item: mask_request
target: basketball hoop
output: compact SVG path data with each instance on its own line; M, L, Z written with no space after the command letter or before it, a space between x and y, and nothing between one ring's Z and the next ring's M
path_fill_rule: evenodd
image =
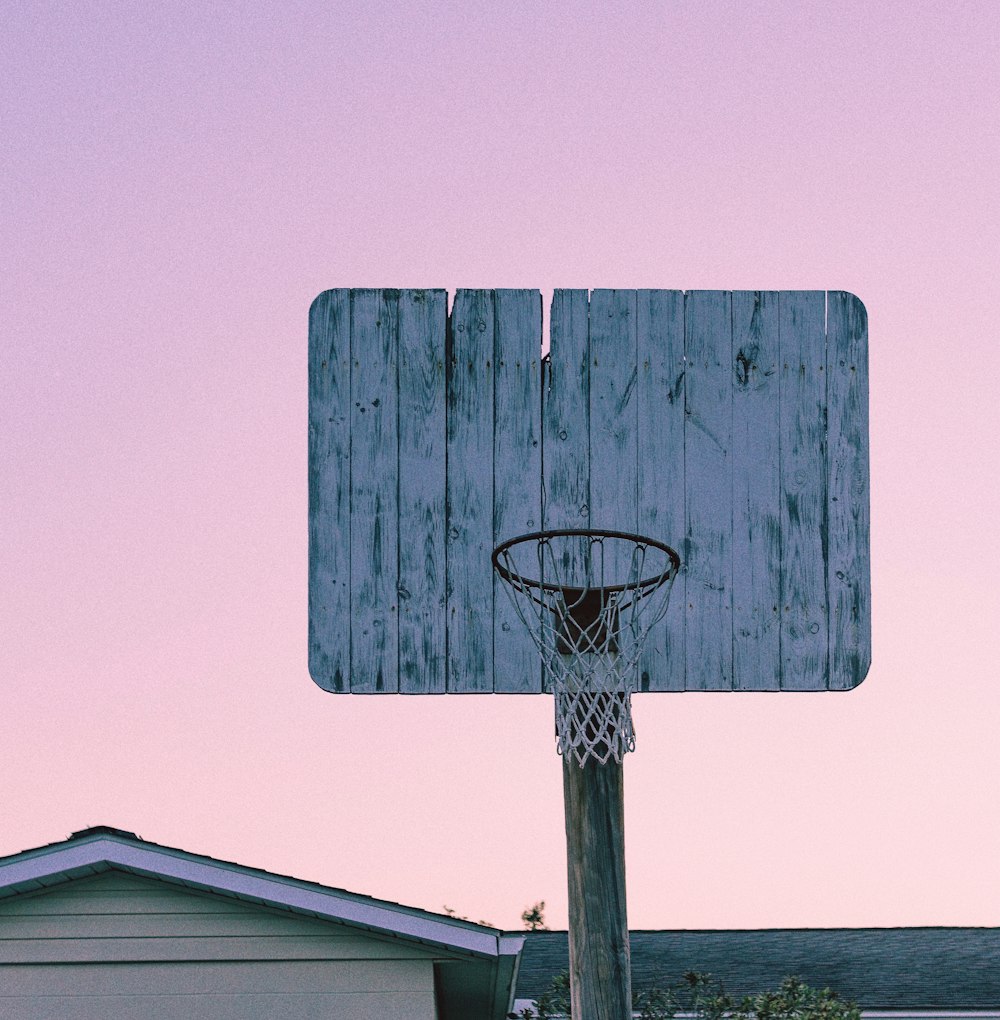
M494 569L504 581L513 606L541 653L546 685L554 693L558 751L566 758L574 757L582 767L589 759L604 763L613 757L618 763L635 745L629 698L635 687L639 656L650 630L666 614L671 586L681 564L677 552L657 540L625 532L569 529L534 532L510 539L497 546L492 555Z

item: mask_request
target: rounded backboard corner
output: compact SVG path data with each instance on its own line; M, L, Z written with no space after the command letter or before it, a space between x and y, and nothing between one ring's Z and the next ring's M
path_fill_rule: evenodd
M323 661L321 657L318 659L310 655L308 670L310 677L316 686L328 693L347 693L348 687L344 677L338 673L332 675L328 664Z
M857 668L853 671L853 675L846 679L844 686L836 689L848 692L857 689L867 678L870 674L871 668L871 661L870 658L864 663L858 663Z
M328 301L330 301L330 295L338 293L333 288L325 291L320 291L312 300L309 304L309 319L311 320Z
M838 294L844 299L845 303L851 306L854 317L858 319L867 327L868 315L866 306L860 297L851 291L846 290L830 291L831 294Z

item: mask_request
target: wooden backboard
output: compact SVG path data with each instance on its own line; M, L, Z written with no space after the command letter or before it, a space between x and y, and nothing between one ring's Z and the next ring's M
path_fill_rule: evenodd
M309 312L309 668L314 681L328 691L375 693L541 692L540 660L492 570L489 554L500 540L544 527L590 527L642 533L674 545L683 560L666 619L652 634L640 667L640 691L850 689L862 681L870 665L870 609L867 318L863 304L850 293L814 291L557 290L551 307L549 356L542 360L541 294L531 290L460 290L449 313L444 290L340 289L320 293Z

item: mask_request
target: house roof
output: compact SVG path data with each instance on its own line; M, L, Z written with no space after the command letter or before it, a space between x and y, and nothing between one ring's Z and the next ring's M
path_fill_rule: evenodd
M456 954L485 959L505 959L513 967L523 942L523 935L508 933L460 919L431 912L153 843L126 831L107 826L96 826L73 833L69 839L0 858L0 898L26 893L112 869L116 869L307 916L329 920L382 936L407 939Z
M737 997L772 990L787 976L797 976L813 987L828 987L867 1010L1000 1010L1000 928L923 927L913 928L731 930L727 931L632 931L630 935L633 987L638 990L677 985L685 971L709 973L720 980L728 993ZM516 999L537 999L555 976L569 968L566 932L527 932L517 982Z

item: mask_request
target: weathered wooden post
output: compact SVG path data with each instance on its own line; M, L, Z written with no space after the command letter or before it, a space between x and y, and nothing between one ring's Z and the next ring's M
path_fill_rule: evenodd
M623 765L613 759L603 764L591 761L581 767L574 761L563 759L564 802L566 827L569 905L569 955L573 1017L627 1019L632 1015L630 952L627 919L624 850Z

